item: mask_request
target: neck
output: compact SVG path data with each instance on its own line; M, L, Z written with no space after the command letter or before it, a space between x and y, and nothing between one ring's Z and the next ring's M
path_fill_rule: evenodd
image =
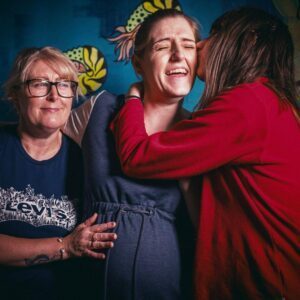
M37 132L33 133L26 130L20 125L18 128L18 131L22 146L29 156L36 160L40 161L49 159L53 157L60 149L62 141L62 134L59 129L49 134L43 133L39 133Z
M189 114L186 110L182 108L182 103L183 99L179 100L178 99L174 100L167 99L163 101L158 101L154 102L152 101L148 101L145 96L144 103L144 111L145 127L148 134L150 135L160 131L165 131L170 129L174 124L183 119L188 118Z

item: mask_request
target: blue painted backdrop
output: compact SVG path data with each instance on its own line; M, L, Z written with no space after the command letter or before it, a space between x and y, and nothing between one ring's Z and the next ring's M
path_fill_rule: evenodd
M78 59L79 69L83 67L83 81L89 76L93 77L92 84L97 91L105 89L117 94L125 92L129 84L138 80L130 64L123 60L117 62L119 51L115 52L117 44L107 39L117 36L116 27L125 26L134 12L144 2L137 0L43 0L19 0L2 0L0 4L0 31L1 35L0 54L0 84L5 81L10 67L18 51L25 47L53 45L69 53L74 60ZM179 4L185 13L196 18L202 26L202 34L205 38L208 33L211 24L214 19L225 11L241 5L250 5L260 7L271 13L280 15L272 0L234 0L230 1L222 0L180 0ZM191 110L200 97L204 84L197 80L191 93L185 100L185 106ZM0 120L12 120L16 118L11 107L3 100L0 105ZM170 2L159 0L151 0L152 7L157 8ZM80 61L80 56L86 55L85 61ZM94 75L86 75L89 70ZM93 47L84 47L88 45Z

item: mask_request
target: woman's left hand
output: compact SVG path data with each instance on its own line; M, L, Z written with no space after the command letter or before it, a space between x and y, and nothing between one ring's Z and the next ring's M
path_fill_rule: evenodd
M106 232L107 230L112 229L116 226L116 222L111 222L99 224L95 224L97 217L96 212L95 214L79 225L66 237L63 240L64 245L67 257L80 257L85 256L92 257L98 259L105 259L105 254L98 251L107 248L112 248L114 245L113 241L115 241L118 236L114 233Z

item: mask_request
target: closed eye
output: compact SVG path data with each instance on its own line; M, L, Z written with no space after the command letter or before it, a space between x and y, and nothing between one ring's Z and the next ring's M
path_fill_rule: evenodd
M155 45L154 50L156 51L160 51L165 49L169 49L171 47L168 45Z

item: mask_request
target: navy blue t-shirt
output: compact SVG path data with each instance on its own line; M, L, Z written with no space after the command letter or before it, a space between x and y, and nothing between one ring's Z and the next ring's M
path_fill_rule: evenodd
M9 125L0 128L0 234L5 234L17 237L32 238L61 237L65 236L71 232L77 223L82 193L82 179L83 173L81 157L81 152L78 146L64 135L61 148L57 154L49 160L37 161L30 157L24 149L17 134L16 125ZM60 299L72 294L71 288L76 273L73 269L75 265L72 261L58 261L58 262L28 267L18 267L0 266L0 289L2 296L6 293L10 300L21 295L22 299L37 299L41 298Z

